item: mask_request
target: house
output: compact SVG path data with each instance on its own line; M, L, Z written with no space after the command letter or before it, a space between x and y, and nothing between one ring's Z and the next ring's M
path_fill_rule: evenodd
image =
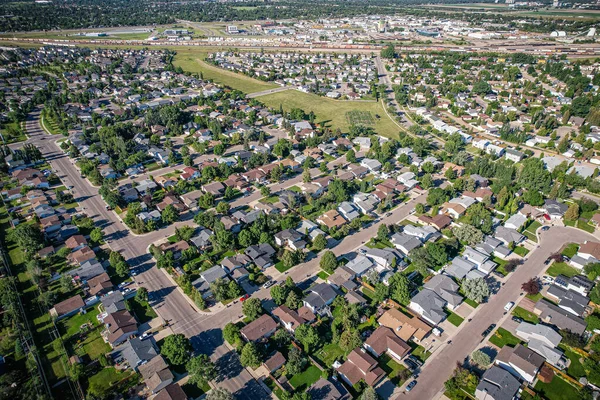
M506 245L510 245L511 243L515 245L525 240L525 236L513 229L508 228L504 226L498 226L495 231L494 236L495 238L500 240L506 244Z
M476 386L475 397L479 400L511 400L515 398L521 385L519 381L509 372L497 366L493 366L485 371L477 387Z
M435 228L431 226L417 226L408 224L410 225L405 225L403 229L403 233L416 237L423 242L433 239L435 239L441 236Z
M593 287L594 283L582 275L576 275L570 278L563 275L558 275L555 279L554 284L557 285L566 290L573 291L579 293L580 295L587 296L590 291Z
M569 290L556 284L554 284L549 286L546 295L549 299L557 303L559 307L577 316L583 316L589 303L589 298L582 294L573 290Z
M99 261L94 258L83 263L78 267L67 272L66 271L66 275L71 275L74 279L85 283L89 280L106 272L104 268Z
M212 243L210 239L213 235L213 232L210 230L205 228L201 228L199 232L193 237L189 240L196 248L200 250L204 250L208 249L212 247Z
M432 327L415 315L409 316L395 308L387 310L379 317L378 322L381 325L389 328L399 337L406 342L410 340L418 343L428 336L431 331Z
M240 330L242 337L247 341L251 342L255 342L260 340L269 338L276 331L277 325L276 321L270 316L266 314L264 314L257 319L251 322Z
M549 216L551 220L561 219L568 209L568 205L559 202L548 198L545 202L544 206L542 206L542 210Z
M396 233L391 236L390 240L393 245L405 255L408 256L411 251L421 246L422 246L422 242L417 237L403 233Z
M149 361L158 355L153 340L142 340L139 336L126 341L123 345L119 347L119 352L114 355L122 356L135 371L141 364Z
M409 307L427 321L435 325L443 321L446 317L445 306L452 310L456 308L462 301L462 296L458 295L459 285L446 275L440 274L436 275L425 284L422 290L413 297L410 302Z
M438 214L432 217L425 215L421 215L419 218L425 225L436 228L439 231L447 227L452 223L452 219L446 215Z
M85 303L80 295L77 295L54 305L54 306L50 311L50 313L53 317L58 318L69 316L78 311L85 308Z
M230 280L227 276L227 271L223 267L219 265L215 265L207 270L202 272L198 278L192 282L192 286L202 295L202 298L206 299L213 296L209 285L219 279L223 279Z
M319 217L316 221L318 223L324 225L329 229L334 228L339 228L348 222L339 214L337 210L330 210L325 213Z
M151 359L147 362L139 366L138 370L142 377L146 385L152 394L158 393L173 382L174 377L163 357L159 355Z
M352 280L356 277L354 271L350 269L345 266L340 266L332 274L327 277L327 283L333 286L337 289L344 288L349 291L355 289L358 285Z
M188 397L183 390L179 384L172 383L159 392L152 400L188 400Z
M527 221L527 217L519 213L513 215L505 222L504 226L509 229L517 230L517 231L521 229Z
M535 352L520 344L519 343L516 347L504 346L498 354L495 360L496 365L509 372L518 379L532 383L544 362L544 358Z
M336 291L332 286L326 283L319 283L314 285L309 289L309 293L303 300L303 304L308 308L314 313L318 313L326 309L334 300L338 293Z
M559 329L569 330L574 333L580 335L585 331L587 325L584 319L571 313L570 312L555 305L544 299L540 299L535 305L533 312L538 315L541 321L555 326Z
M110 314L104 318L104 322L106 329L103 333L104 340L112 346L116 346L124 341L131 336L137 334L137 323L134 317L126 310L122 310Z
M307 391L309 393L311 400L350 400L351 396L342 384L335 380L319 378L319 380L309 387Z
M158 186L157 185L153 180L149 179L145 179L137 183L137 187L136 185L135 188L138 192L139 194L143 196L151 194Z
M284 328L293 333L297 327L303 324L312 322L315 318L314 314L310 310L305 307L301 307L303 316L300 316L300 313L293 310L284 305L278 307L272 311L273 316L284 326Z
M368 258L363 255L357 255L354 259L350 260L344 267L352 272L355 276L360 277L369 271L374 265L372 261Z
M268 243L263 243L258 245L254 245L247 247L244 253L247 256L252 260L254 264L262 269L265 269L273 264L273 258L277 251Z
M587 241L581 244L576 255L586 260L593 260L592 262L596 262L595 260L600 260L600 243L596 242Z
M79 250L81 248L86 245L87 245L87 241L83 235L77 234L79 235L74 235L68 238L65 242L65 246L73 251Z
M376 360L363 351L355 348L348 356L347 359L337 370L342 379L352 386L363 380L368 386L374 386L385 377L385 373L378 365Z
M214 182L209 183L202 186L202 190L206 193L209 193L216 197L220 197L225 191L226 186L222 183L218 181L214 181Z
M190 167L185 167L180 175L180 179L188 181L191 180L199 178L201 175L200 171L194 168Z
M505 149L504 157L507 159L516 163L521 161L525 156L524 153L521 152L517 150L509 148Z
M109 314L119 311L125 310L126 308L123 294L119 291L114 291L101 298L100 300L102 307L104 313Z
M561 335L549 326L541 324L533 324L526 322L521 322L515 330L516 336L524 340L528 343L528 348L543 356L547 362L561 369L566 367L567 363L563 351L557 348L562 339Z
M353 200L354 203L362 213L368 215L372 213L380 202L380 199L376 196L372 194L358 193L354 195Z
M183 211L185 211L185 207L181 201L176 197L173 195L166 195L161 202L156 205L157 209L162 212L165 209L170 205L171 206L179 213Z
M385 353L400 362L411 351L411 347L404 341L397 336L391 329L384 326L379 326L369 337L364 344L364 347L372 354L377 357L379 357Z
M277 351L267 359L263 364L263 366L270 372L268 373L273 373L283 366L286 362L286 360L284 356L278 351Z
M297 231L293 229L286 229L280 232L279 232L274 235L275 241L276 244L281 247L288 247L293 250L300 250L305 248L307 244L303 239L303 235Z
M340 204L337 209L342 216L348 221L351 221L355 219L360 217L360 213L357 206L355 204L345 201L341 203Z

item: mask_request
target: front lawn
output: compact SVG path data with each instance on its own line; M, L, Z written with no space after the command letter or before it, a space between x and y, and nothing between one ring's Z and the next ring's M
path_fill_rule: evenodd
M594 233L595 229L595 227L587 222L581 219L580 218L577 222L576 227L585 231L589 233Z
M554 262L548 269L545 273L551 276L555 277L559 275L563 275L569 278L579 274L581 272L577 269L563 262Z
M449 314L447 318L448 321L452 324L458 327L464 320L465 319L456 314L448 310L447 311Z
M529 253L529 250L522 246L518 246L514 248L514 252L519 255L519 256L524 257Z
M513 347L522 342L518 338L511 334L510 332L503 328L498 328L498 330L490 337L489 342L490 342L500 348L504 347L506 345L510 345L508 346Z
M321 271L317 273L317 276L322 279L326 281L327 281L329 275L325 271Z
M383 354L379 360L379 365L384 371L389 379L393 383L397 386L401 386L405 380L398 376L402 371L407 370L404 366L398 363L386 354Z
M314 365L310 364L310 366L301 373L293 376L289 381L289 382L294 388L298 393L304 391L314 383L321 377L321 370Z
M126 301L131 312L132 311L139 323L142 324L151 320L157 317L156 313L149 304L149 303L144 301L140 301L137 299L133 298Z
M537 324L539 323L539 319L537 315L528 311L521 307L518 306L513 309L512 315L513 315L522 319L523 321L528 322L533 324Z
M284 262L280 261L275 264L275 268L281 273L283 273L290 269L292 267L287 267L282 263Z
M421 361L424 362L431 356L431 352L424 350L426 349L422 346L420 345L415 348L414 349L411 354L412 355L417 358Z
M531 300L535 303L541 299L543 297L541 293L536 293L538 294L530 294L526 295L527 298Z
M559 377L555 375L551 382L547 384L540 381L539 380L535 386L535 389L540 395L549 400L571 400L580 398L579 391L574 387L570 384Z
M464 300L465 303L474 308L477 308L479 304L476 301L466 298Z
M572 244L567 245L561 254L567 257L572 258L578 251L579 245L575 243L570 243Z

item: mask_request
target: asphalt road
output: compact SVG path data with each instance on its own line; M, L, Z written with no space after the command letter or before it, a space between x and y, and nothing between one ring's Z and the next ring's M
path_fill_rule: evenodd
M567 227L551 227L547 232L540 231L541 245L531 252L527 260L513 272L497 294L493 295L488 302L482 305L470 322L463 322L464 326L453 339L451 344L432 357L436 357L428 362L421 372L416 386L411 392L402 394L396 398L419 399L437 399L444 389L444 383L450 376L455 367L457 362L462 363L478 345L482 340L482 332L492 323L498 324L504 313L504 306L511 301L516 302L521 296L521 285L530 278L541 275L548 266L543 264L548 256L557 251L565 244L574 242L581 243L587 240L595 240L595 237L581 230Z

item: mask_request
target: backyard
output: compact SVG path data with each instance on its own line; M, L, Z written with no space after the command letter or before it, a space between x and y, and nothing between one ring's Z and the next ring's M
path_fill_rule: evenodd
M321 377L321 370L312 364L311 364L301 373L293 376L289 381L289 382L294 388L297 392L303 392Z
M576 399L580 398L578 390L570 384L565 381L557 376L555 376L550 383L544 383L539 380L535 386L535 389L540 395L549 400L569 400Z
M139 323L142 324L147 322L157 317L156 312L152 308L147 301L142 301L135 298L127 300L127 304L130 310L135 316Z

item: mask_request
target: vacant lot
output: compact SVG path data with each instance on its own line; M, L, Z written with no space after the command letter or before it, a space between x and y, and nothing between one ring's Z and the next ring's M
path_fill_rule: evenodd
M278 109L280 105L287 111L293 108L298 108L303 109L306 113L312 111L317 117L315 122L335 129L339 128L343 132L347 132L351 124L347 120L346 113L351 112L369 112L374 118L374 124L369 126L377 133L387 137L397 138L400 129L386 114L381 103L375 102L358 102L338 100L333 100L313 94L304 93L292 90L262 96L258 99L267 106Z

